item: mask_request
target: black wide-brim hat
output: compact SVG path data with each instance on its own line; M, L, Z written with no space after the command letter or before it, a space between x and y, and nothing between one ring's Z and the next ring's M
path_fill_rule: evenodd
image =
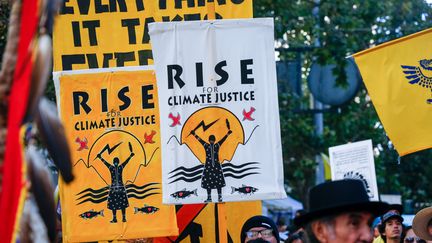
M309 210L304 214L294 219L294 223L298 226L301 227L314 220L326 216L335 215L346 212L355 212L366 211L372 213L375 217L384 214L389 209L389 205L386 203L378 201L370 201L365 188L364 184L361 180L349 179L344 180L330 181L317 185L309 190Z

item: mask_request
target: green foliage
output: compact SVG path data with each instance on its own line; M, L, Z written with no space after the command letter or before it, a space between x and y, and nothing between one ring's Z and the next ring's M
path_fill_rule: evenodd
M4 55L2 55L5 49L6 43L7 34L8 26L8 22L10 11L10 9L9 4L4 1L0 1L0 55L0 64L1 64L3 56Z
M340 113L328 112L324 113L324 133L321 138L314 135L313 114L295 112L300 107L309 107L310 95L305 85L309 67L313 61L323 64L337 64L334 73L338 75L337 85L347 84L343 65L345 57L378 44L432 27L432 7L422 0L405 1L401 0L377 1L373 0L314 0L305 1L299 0L254 0L254 17L275 17L275 37L278 47L286 48L307 47L312 51L302 53L303 61L303 89L304 97L296 97L290 93L280 95L280 112L286 183L291 190L291 195L304 201L307 188L315 183L315 155L322 152L327 153L328 147L372 138L375 154L375 162L379 191L383 194L401 194L404 199L412 199L416 201L432 200L431 187L428 182L428 176L432 170L432 165L428 162L432 157L432 151L426 151L403 157L398 164L398 155L387 137L364 87L359 91L354 100L340 107ZM279 57L282 61L293 59L293 52L281 52Z
M315 163L314 156L319 152L319 147L316 142L321 140L314 135L314 128L310 125L314 123L311 115L305 115L301 113L295 112L293 110L300 106L301 100L290 93L280 95L279 103L280 109L280 118L282 141L284 164L284 174L285 180L290 189L292 194L304 201L306 198L308 188L314 184L315 180Z
M56 102L55 88L54 83L55 82L51 81L46 84L48 85L47 86L45 90L45 97L50 100L54 102ZM51 80L52 80L52 74L50 79Z

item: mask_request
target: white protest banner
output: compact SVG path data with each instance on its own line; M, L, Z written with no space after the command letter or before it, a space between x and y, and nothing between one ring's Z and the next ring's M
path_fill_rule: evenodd
M378 201L379 197L376 179L372 145L372 140L366 140L358 142L332 147L329 148L330 159L331 175L332 180L351 179L358 179L364 182L369 198L374 201Z
M261 19L225 20L160 23L151 23L149 27L157 78L161 121L161 131L163 202L170 204L180 204L210 202L255 200L285 198L286 194L283 187L283 173L275 63L274 52L273 19Z

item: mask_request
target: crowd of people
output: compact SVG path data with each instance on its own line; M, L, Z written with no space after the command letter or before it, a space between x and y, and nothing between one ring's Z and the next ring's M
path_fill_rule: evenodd
M288 243L352 243L356 242L363 243L432 243L432 207L425 208L416 214L411 225L404 225L403 210L402 205L394 204L390 205L384 202L376 201L370 201L362 181L350 179L326 182L313 187L309 192L308 210L299 212L294 219L294 227L290 227L290 232L286 233L286 226L278 225L270 218L263 216L254 216L245 222L241 230L241 243L277 243L281 242Z

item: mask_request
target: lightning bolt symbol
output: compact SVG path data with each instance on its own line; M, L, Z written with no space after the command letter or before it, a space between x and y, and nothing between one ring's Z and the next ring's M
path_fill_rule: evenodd
M114 151L122 142L119 143L115 145L114 145L111 149L109 144L108 144L102 149L101 153L102 153L106 150L108 150L108 154L111 154L113 150Z
M220 119L218 119L212 122L207 125L205 123L203 120L200 122L194 130L196 130L200 127L203 127L203 131L206 131L208 129Z
M108 144L101 150L100 154L104 153L107 149L109 155L110 154L123 142L121 142L115 145L111 148L109 144ZM97 158L96 156L95 161Z

